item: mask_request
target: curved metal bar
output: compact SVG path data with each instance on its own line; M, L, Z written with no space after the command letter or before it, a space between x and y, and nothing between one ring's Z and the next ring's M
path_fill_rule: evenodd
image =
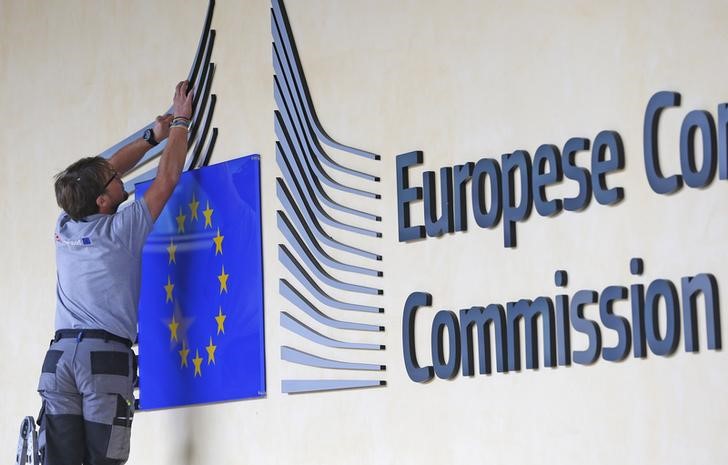
M370 371L383 371L386 367L383 365L364 363L348 362L329 359L317 356L286 346L281 346L281 360L297 364L325 368Z
M289 61L292 65L295 81L299 90L302 95L306 110L309 120L313 122L313 128L319 138L328 145L339 149L346 152L372 159L379 160L380 156L376 154L344 145L337 142L328 135L323 128L315 112L306 81L300 62L294 39L292 35L290 26L283 2L279 0L273 0L273 16L281 36L283 49Z
M193 123L190 131L188 135L188 151L195 139L199 124L198 123L201 114L206 110L207 98L210 93L215 67L214 63L206 63L206 68L209 68L209 73L205 73L204 81L202 83L203 96L202 99L202 106L196 106L193 115ZM134 173L160 155L162 151L166 146L167 141L165 140L156 147L152 151L147 152L137 164L132 169L129 173ZM125 183L125 188L130 194L134 192L133 184L151 179L156 175L156 167ZM187 154L184 170L189 170L191 154ZM214 29L209 39L214 40ZM210 59L208 54L207 59Z
M386 381L380 380L281 380L281 389L282 393L293 394L353 389L386 386Z
M203 60L204 53L206 49L215 5L215 0L209 0L206 17L197 50L188 76L188 80L193 83L196 81L198 70ZM120 149L131 142L140 138L145 130L154 126L155 122L153 121L148 124L99 154L103 158L109 158ZM163 148L158 146L158 151L148 158L153 158L159 154ZM166 111L169 112L172 106Z
M208 71L212 72L214 67L210 67L211 61L211 55L214 47L214 43L216 38L216 30L212 29L210 32L208 45L206 49L204 63L200 77L199 81L195 83L195 89L199 90L201 86L206 84L208 80L207 75ZM193 108L197 108L201 94L198 91L193 98Z
M303 232L303 241L305 241L309 249L314 251L319 261L323 262L329 267L341 270L380 277L382 276L382 272L380 271L348 264L341 262L333 258L324 251L312 234L309 228L300 218L300 212L294 212L293 218L295 222L295 226L281 210L277 211L279 229L285 226L292 234L296 236L297 240L301 241L301 236L298 231Z
M207 109L202 131L198 138L192 157L189 160L189 164L186 165L186 169L194 168L199 160L201 152L209 130L214 113L216 102L216 95L212 93L208 111Z
M311 145L306 137L300 134L305 131L301 127L301 122L294 104L290 102L290 97L284 94L284 88L275 74L274 77L274 99L279 109L285 118L286 124L283 125L287 133L293 132L299 151L305 154L307 163L312 171L327 185L335 189L353 193L363 196L373 198L382 198L379 194L347 186L336 181L324 170L319 160L320 156L312 153Z
M306 178L299 170L297 166L291 164L285 155L280 142L276 142L276 159L283 174L289 184L295 184L299 192L303 194L301 200L304 200L307 206L312 205L314 214L320 221L338 229L352 232L363 235L377 237L381 237L381 233L375 231L346 224L332 218L322 207L312 192L312 188L308 183ZM304 185L306 189L301 188L298 179Z
M206 151L204 156L200 165L196 166L196 168L207 166L209 166L209 164L215 145L218 134L218 128L212 128L212 134L208 143Z
M383 313L383 308L345 302L333 298L323 291L288 250L283 244L278 245L279 252L278 256L279 260L299 281L318 300L325 305L343 310L373 313Z
M135 184L153 179L156 175L159 166L154 166L154 167L140 175L124 183L124 189L130 194L134 193L136 188ZM206 133L211 121L212 115L213 114L216 100L216 96L213 94L210 102L209 109L204 113L206 116L203 122L203 133ZM184 169L186 172L192 165L192 159L195 155L192 153L187 153ZM202 139L200 143L205 142Z
M203 30L196 54L195 60L188 76L188 80L193 83L196 79L196 76L199 69L204 50L208 41L208 37L211 25L215 3L215 0L210 0L209 3Z
M281 85L281 96L284 97L290 108L295 115L299 126L300 132L303 137L308 148L314 152L316 156L317 163L322 162L331 168L339 171L371 181L379 182L379 177L342 165L331 158L321 145L318 140L311 126L311 122L306 118L304 105L296 88L292 78L290 69L284 55L282 58L274 37L274 41L272 49L272 61L274 68L274 78L281 77L284 85ZM278 34L274 22L272 25L274 36Z
M326 205L333 209L354 215L362 217L369 220L381 221L380 217L376 215L349 207L344 206L332 200L322 188L319 178L316 173L312 173L311 166L305 156L303 163L299 153L293 145L288 132L282 119L282 114L278 111L274 111L275 127L275 132L286 156L290 154L301 172L305 173L310 185L314 187L314 194ZM341 190L366 196L372 198L378 198L378 194L370 193L353 188L342 186Z
M314 330L301 322L283 310L280 314L280 325L284 328L307 339L320 345L336 348L356 349L367 350L383 350L385 346L377 344L346 342L330 338Z
M196 135L199 128L199 119L204 114L207 109L207 101L210 95L212 82L214 75L215 66L213 62L207 66L209 73L206 73L206 78L203 84L203 89L201 101L193 110L192 124L189 131L188 140L188 151L192 146L193 142L196 138Z
M307 266L310 272L318 278L322 282L331 287L347 291L354 292L377 295L382 295L383 290L365 286L353 284L336 279L327 272L316 259L297 234L293 230L289 228L290 224L280 220L280 214L278 223L279 229L299 256Z
M299 192L297 192L295 198L303 206L307 219L306 223L313 225L313 233L317 236L320 241L333 248L371 259L377 260L381 260L381 256L340 242L334 239L329 235L323 229L308 205L303 202ZM292 195L282 178L276 178L277 188L277 195L286 210L292 215L294 210L300 213L300 211L297 207Z
M283 296L298 308L317 321L327 326L338 329L342 329L366 331L376 331L374 332L384 331L384 327L370 324L351 322L333 319L326 315L317 308L297 290L285 279L281 278L279 281L279 293Z
M274 113L275 132L278 140L281 144L285 154L291 154L300 170L306 174L310 184L314 186L316 196L321 199L324 204L334 209L375 221L381 221L380 217L376 215L344 206L332 200L322 187L320 181L322 178L312 168L307 156L304 154L302 162L300 152L294 145L289 132L286 128L283 114L276 110ZM339 190L367 197L377 199L381 197L377 194L345 186L339 184Z

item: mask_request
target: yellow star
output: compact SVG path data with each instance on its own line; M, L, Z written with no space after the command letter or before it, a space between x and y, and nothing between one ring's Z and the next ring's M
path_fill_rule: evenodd
M222 267L221 275L218 275L218 279L220 283L220 294L222 294L223 290L224 290L226 294L228 292L227 285L227 280L230 274L226 274L224 268L224 264Z
M176 264L175 252L176 252L177 247L174 243L172 239L170 241L170 245L168 246L166 250L168 251L169 255L169 264L174 263Z
M204 227L205 228L209 227L212 228L212 224L211 220L212 214L214 210L210 208L209 203L209 201L207 201L205 210L203 210L203 214L205 218L205 222Z
M210 336L210 342L208 346L207 345L206 350L208 354L208 365L211 363L215 364L215 351L217 347L217 346L213 345L212 339Z
M188 205L191 211L191 220L198 220L198 214L197 210L199 205L199 201L196 200L194 193L193 193L192 197L192 201Z
M173 292L174 285L175 284L171 283L171 279L169 275L168 276L168 281L164 288L166 292L166 298L165 303L173 301L172 291Z
M202 376L201 371L201 364L203 360L199 355L199 351L200 350L196 349L196 355L193 359L192 358L195 369L194 367L194 374L193 376L195 377L199 375L200 377Z
M220 306L218 316L214 317L217 323L217 332L218 336L221 332L224 334L224 322L226 318L226 315L222 314L222 310Z
M222 244L224 237L225 236L220 235L220 229L218 228L217 232L217 236L213 238L213 240L215 244L215 255L219 254L218 253L222 254Z
M178 352L181 358L181 367L187 367L188 363L187 358L189 353L189 349L186 346L185 341L183 341L183 345L182 349Z
M179 214L176 218L176 219L178 226L178 233L184 233L185 231L185 227L184 225L186 217L183 213L181 208L181 206L179 210Z
M174 315L173 314L172 320L168 325L169 328L171 333L170 340L171 341L178 341L177 331L179 326L179 324L175 319Z

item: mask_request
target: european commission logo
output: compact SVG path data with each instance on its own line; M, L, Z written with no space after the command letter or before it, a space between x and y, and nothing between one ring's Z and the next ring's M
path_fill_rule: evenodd
M376 250L382 234L377 230L382 218L374 212L380 207L380 195L373 190L378 187L379 177L368 170L379 166L379 155L339 143L327 134L318 120L310 95L284 6L282 0L272 0L272 19L275 111L276 159L281 174L275 181L280 208L277 212L277 225L286 242L278 244L278 259L288 273L279 279L279 292L290 304L280 311L280 325L290 336L290 343L281 345L279 358L283 361L281 387L283 393L296 393L382 386L387 383L381 376L386 367L377 361L385 347L381 342L383 333L381 298L381 254L359 244L369 244Z

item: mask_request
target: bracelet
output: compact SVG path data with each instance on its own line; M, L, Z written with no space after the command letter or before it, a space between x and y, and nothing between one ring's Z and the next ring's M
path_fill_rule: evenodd
M183 117L175 117L170 125L170 129L174 127L185 127L188 131L191 124L191 123L190 119Z
M188 131L189 131L189 126L190 126L189 122L179 121L172 121L174 122L170 125L170 129L177 127L183 128Z

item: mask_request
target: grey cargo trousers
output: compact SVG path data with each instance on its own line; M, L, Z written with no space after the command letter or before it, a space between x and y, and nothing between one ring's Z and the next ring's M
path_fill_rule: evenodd
M44 406L44 413L41 423L39 443L45 443L44 464L49 465L120 465L127 461L129 453L131 426L134 410L133 386L136 373L136 362L134 352L122 342L93 338L81 337L57 339L52 343L45 357L38 387Z

